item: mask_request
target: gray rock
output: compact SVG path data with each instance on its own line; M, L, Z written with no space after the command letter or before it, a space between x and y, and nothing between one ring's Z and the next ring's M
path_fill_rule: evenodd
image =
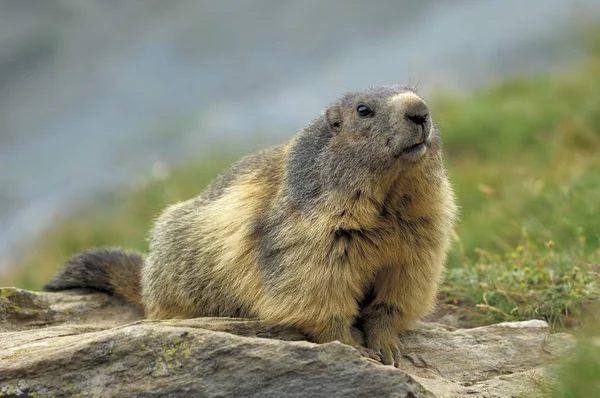
M572 343L570 336L562 334L549 334L547 323L538 320L501 324L471 329L458 329L435 323L424 323L402 336L404 356L401 369L392 368L361 357L354 349L337 342L319 345L304 341L305 337L298 331L252 319L207 318L158 321L141 320L142 315L115 299L102 294L64 293L38 293L9 288L0 289L0 396L83 396L172 397L187 396L210 397L240 396L273 397L291 396L328 397L459 397L467 395L475 397L509 397L524 393L534 393L549 379L542 369L544 364L564 355Z

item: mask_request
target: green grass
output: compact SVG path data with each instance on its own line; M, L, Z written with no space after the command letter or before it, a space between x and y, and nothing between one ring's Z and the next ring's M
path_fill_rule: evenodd
M600 339L598 335L600 328L600 320L596 319L595 322L590 323L586 328L585 332L577 334L577 343L575 348L571 355L568 359L557 364L550 368L549 371L555 381L541 387L546 396L557 398L577 398L600 397Z
M439 99L434 108L443 130L448 163L462 211L455 247L450 257L448 274L442 288L442 301L458 306L467 323L476 324L532 318L546 319L553 327L571 327L577 325L581 314L600 298L599 278L600 272L600 105L600 51L593 51L589 60L566 77L539 76L534 78L511 80L465 98L447 97Z

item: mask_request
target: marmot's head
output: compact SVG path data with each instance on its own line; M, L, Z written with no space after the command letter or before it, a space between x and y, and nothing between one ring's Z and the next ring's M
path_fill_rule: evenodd
M325 110L325 118L333 136L332 145L336 141L342 142L366 154L372 154L373 160L378 159L387 164L391 158L407 162L416 162L427 152L431 144L433 133L433 126L427 105L411 88L404 86L384 86L347 94Z
M411 88L404 86L383 86L346 94L326 109L323 116L329 138L326 146L321 154L323 176L333 185L365 182L363 176L372 181L392 170L408 169L427 162L427 159L438 158L437 154L440 149L438 134L433 124L427 105Z
M322 115L306 127L293 144L288 167L288 180L292 196L298 203L309 203L321 193L330 190L348 194L369 190L373 191L393 179L403 175L435 172L442 167L440 153L441 148L439 136L430 116L428 107L412 88L397 85L377 87L347 94L325 109Z

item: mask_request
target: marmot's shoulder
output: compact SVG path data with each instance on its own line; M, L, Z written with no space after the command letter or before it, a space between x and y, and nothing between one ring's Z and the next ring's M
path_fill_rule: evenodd
M212 201L220 198L230 186L246 178L251 177L266 180L271 183L278 183L282 176L287 160L287 145L279 145L265 149L244 157L234 163L214 180L199 197L199 199Z

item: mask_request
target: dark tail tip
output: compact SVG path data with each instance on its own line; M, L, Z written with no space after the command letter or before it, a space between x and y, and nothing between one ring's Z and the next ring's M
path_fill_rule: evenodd
M138 301L131 295L139 296L139 275L143 259L140 254L116 249L96 249L81 253L69 259L64 266L55 276L52 281L42 288L46 291L53 292L72 289L91 289L109 294L122 296L129 300ZM126 285L127 289L122 288Z

